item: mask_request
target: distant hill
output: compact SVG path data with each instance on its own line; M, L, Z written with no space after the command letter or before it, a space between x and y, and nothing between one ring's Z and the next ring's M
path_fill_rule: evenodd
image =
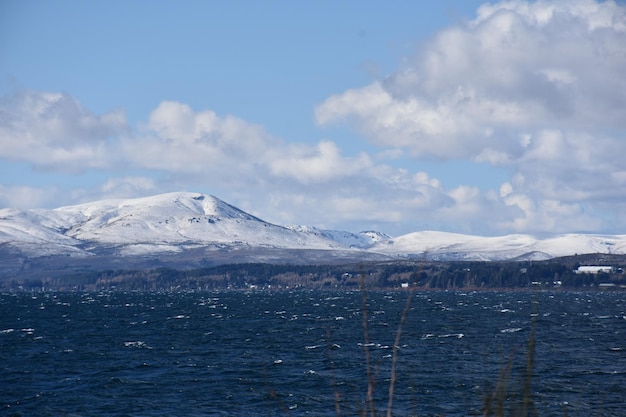
M542 260L563 256L593 253L610 255L626 253L626 235L601 235L569 234L540 239L527 235L511 235L495 237L483 237L432 231L422 231L394 237L376 231L352 232L320 229L314 226L281 226L264 221L213 196L187 192L177 192L136 199L107 200L49 210L42 209L22 210L5 208L0 210L0 276L60 274L66 272L124 267L143 268L161 266L187 269L221 264L251 262L307 264L397 260L462 261Z

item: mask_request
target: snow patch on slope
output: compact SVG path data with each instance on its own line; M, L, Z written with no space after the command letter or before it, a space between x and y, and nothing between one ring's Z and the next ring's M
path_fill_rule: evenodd
M79 248L81 242L64 234L65 224L49 214L46 210L34 210L0 209L0 243L10 244L26 252L35 254L39 256L64 255L77 256L87 256L88 253Z
M355 248L366 249L371 247L375 244L383 241L390 240L389 236L383 233L372 231L365 231L357 234L344 231L321 229L313 226L297 225L289 225L288 228L297 232L310 235L317 236L332 240L341 244L342 246Z

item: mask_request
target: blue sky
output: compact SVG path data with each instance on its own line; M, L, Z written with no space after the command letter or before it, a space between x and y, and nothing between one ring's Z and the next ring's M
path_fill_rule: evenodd
M622 160L626 150L626 10L624 2L582 0L483 2L465 0L429 2L238 1L234 2L96 1L7 1L0 3L0 207L49 208L107 198L128 198L182 190L210 193L264 219L280 224L303 224L354 231L374 229L394 235L428 229L487 235L511 233L626 233L626 169Z

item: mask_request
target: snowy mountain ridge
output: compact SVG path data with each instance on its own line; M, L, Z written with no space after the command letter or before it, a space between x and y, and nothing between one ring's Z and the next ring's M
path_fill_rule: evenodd
M107 200L49 210L24 210L6 209L0 210L0 244L9 244L32 251L29 247L36 244L40 255L66 254L87 256L103 248L112 249L120 255L133 255L163 252L176 252L207 245L239 245L284 248L332 249L341 245L324 237L299 232L265 222L214 197L195 193L169 193L151 197L121 200Z
M120 257L149 256L183 253L194 250L211 250L215 253L232 253L236 251L263 251L264 256L273 250L288 250L291 257L295 251L330 251L356 257L374 255L381 259L418 258L433 260L488 260L529 259L538 260L575 254L594 253L626 254L626 235L602 235L568 234L542 239L520 234L494 237L484 237L433 231L415 232L393 238L382 233L373 231L357 233L322 229L310 226L282 226L268 223L213 196L198 193L178 192L133 199L106 200L49 210L41 209L26 210L0 209L0 247L28 258L39 258L47 256L86 257L107 255Z

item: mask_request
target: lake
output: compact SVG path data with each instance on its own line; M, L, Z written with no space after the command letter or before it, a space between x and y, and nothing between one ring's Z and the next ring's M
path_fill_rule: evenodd
M0 362L1 366L0 415L15 416L289 416L358 415L367 408L368 381L374 383L373 405L381 416L386 411L396 335L409 292L367 292L365 300L359 291L300 291L132 292L75 292L5 293L0 295ZM455 292L416 292L411 300L396 354L397 377L393 406L394 416L457 416L482 415L487 400L499 387L506 388L505 407L514 407L522 400L531 332L535 344L529 397L539 415L570 416L624 416L626 408L626 292ZM368 316L366 334L363 325L364 304ZM366 351L370 358L370 376L368 380Z

